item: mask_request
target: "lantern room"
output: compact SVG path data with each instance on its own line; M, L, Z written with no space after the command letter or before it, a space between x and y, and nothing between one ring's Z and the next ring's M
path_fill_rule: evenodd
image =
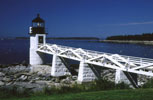
M38 34L46 34L45 29L45 22L42 18L41 19L39 14L38 13L36 18L32 20L32 27L30 27L30 33L31 35Z

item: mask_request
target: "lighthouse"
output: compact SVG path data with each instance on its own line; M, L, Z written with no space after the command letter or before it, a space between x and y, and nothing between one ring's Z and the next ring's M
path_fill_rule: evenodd
M36 18L32 20L32 25L33 26L29 27L30 41L30 48L29 57L29 61L30 65L38 65L43 64L44 54L39 52L37 52L37 51L39 44L45 44L46 42L46 35L47 33L45 31L45 22L41 17L40 19L40 15L38 13Z

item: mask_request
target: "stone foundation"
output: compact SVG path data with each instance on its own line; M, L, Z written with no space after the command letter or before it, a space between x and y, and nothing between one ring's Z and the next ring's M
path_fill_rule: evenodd
M67 67L69 66L66 66L62 60L61 59L61 58L56 55L53 55L52 66L51 75L56 77L59 76L71 75Z
M81 62L80 63L79 68L78 79L78 83L87 82L93 81L93 80L97 79L96 75L95 74L92 69L91 69L87 63Z
M138 87L137 82L137 75L132 73L126 72L124 72L120 70L116 70L115 78L115 82L116 84L124 82L126 84L130 85L130 87L135 88L137 88Z

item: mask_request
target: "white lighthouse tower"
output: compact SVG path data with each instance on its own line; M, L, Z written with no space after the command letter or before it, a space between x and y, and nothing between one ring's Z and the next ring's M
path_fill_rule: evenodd
M45 44L46 42L46 35L47 33L45 31L45 22L41 17L40 19L40 15L38 13L36 18L32 20L32 25L29 29L30 39L30 53L29 58L30 56L30 62L29 60L30 65L38 65L43 64L43 60L44 56L43 53L37 52L38 45L41 44Z

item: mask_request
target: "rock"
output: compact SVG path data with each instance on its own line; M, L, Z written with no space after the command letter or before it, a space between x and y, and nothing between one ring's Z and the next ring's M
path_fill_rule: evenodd
M33 72L37 72L40 76L41 75L51 74L51 66L47 65L33 65L32 67L31 65L31 70L32 74Z
M32 91L35 92L43 92L45 87L36 87L38 88L33 88Z
M0 81L4 80L3 79L3 77L0 77Z
M37 86L33 84L27 84L23 86L25 87L24 88L30 89L37 88Z
M14 77L18 78L22 75L31 76L31 74L26 72L20 72L16 74L14 74Z
M54 83L55 88L56 87L60 87L61 86L60 83Z
M29 83L35 83L35 80L30 80Z
M37 77L36 76L35 80L39 80L41 78Z
M16 87L21 87L29 89L34 89L32 88L40 87L36 84L32 83L32 84L28 82L15 82L14 85L18 86Z
M1 70L5 73L8 73L9 72L9 68L3 68L3 70Z
M13 84L13 82L9 81L11 82L7 82L6 85L7 86L9 86Z
M55 82L56 78L53 78L52 76L51 81L54 82Z
M35 83L42 85L46 85L47 81L35 81Z
M12 80L10 79L11 78L5 77L3 79L4 82L10 82Z
M77 81L71 81L71 84L77 84Z
M61 83L68 84L72 83L69 81L70 80L65 79L61 80L60 84Z
M59 83L60 82L59 78L56 78L55 81L55 83Z
M26 81L28 77L29 76L21 75L21 77L19 79L22 81Z
M0 81L0 86L3 86L4 84L4 82Z
M77 80L78 76L72 76L72 80Z
M7 73L8 74L14 74L22 72L29 72L30 71L30 67L28 66L29 67L21 65L17 65L15 66L10 66L6 68L3 68L3 72Z
M66 77L66 80L70 80L68 81L72 80L72 77Z
M0 73L0 77L6 76L5 75L5 74L1 72Z
M45 80L51 80L51 75L50 74L46 74L45 76Z
M66 83L66 79L64 79L59 82L61 83Z
M70 84L72 80L71 77L67 77L66 79L62 79L60 83L69 84Z
M31 81L29 80L32 80L32 76L28 76L27 79L27 80Z

